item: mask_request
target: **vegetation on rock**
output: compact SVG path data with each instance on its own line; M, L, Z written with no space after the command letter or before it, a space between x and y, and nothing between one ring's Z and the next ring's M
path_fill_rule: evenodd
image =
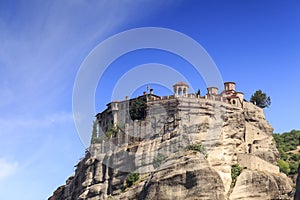
M289 175L295 175L297 172L298 167L300 163L300 154L299 150L300 135L300 131L292 130L292 131L281 134L275 134L273 135L276 142L276 145L279 151L281 159L279 160L278 165L279 166L281 171L286 174Z
M271 100L270 96L267 97L266 93L262 92L262 90L258 90L251 96L250 101L251 102L257 106L261 108L269 107L271 104Z
M203 148L202 144L193 144L189 145L185 148L189 151L196 151L204 154L205 155L206 155L206 151L204 147Z
M132 120L142 120L146 118L147 99L146 95L145 94L144 96L130 100L130 104L129 109L130 116Z
M133 172L132 172L127 176L126 180L125 185L127 188L132 186L133 184L139 180L139 173Z
M116 136L118 132L118 126L114 126L113 123L108 130L109 131L106 131L104 135L102 135L98 136L97 131L98 133L97 122L95 121L93 122L92 135L91 140L91 144L101 143L102 141L111 137L116 137Z
M240 164L235 164L231 166L231 179L232 177L231 188L233 188L235 186L237 178L240 174L242 170L242 168L238 165Z
M106 137L110 138L112 135L112 137L116 137L117 133L118 133L118 131L117 127L112 124L109 129L109 130L105 132Z

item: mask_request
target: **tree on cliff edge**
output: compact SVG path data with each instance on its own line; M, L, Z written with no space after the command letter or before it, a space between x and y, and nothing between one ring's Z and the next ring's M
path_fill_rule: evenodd
M258 90L251 96L250 101L251 102L257 106L261 108L269 107L271 104L271 100L270 96L267 97L266 93L262 92L262 90Z

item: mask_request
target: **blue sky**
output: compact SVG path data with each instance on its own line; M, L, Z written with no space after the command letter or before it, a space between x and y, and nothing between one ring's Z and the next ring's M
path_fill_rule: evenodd
M42 1L0 0L0 138L0 199L45 199L74 172L74 166L84 154L85 148L78 137L72 116L72 99L73 85L81 64L88 55L101 41L119 32L138 27L162 27L176 30L189 36L201 44L211 56L218 68L224 81L236 81L238 91L243 91L247 100L256 89L261 89L271 96L272 104L265 112L268 120L277 132L282 132L300 128L298 117L300 95L298 91L300 68L299 54L300 50L300 3L296 1L257 0L199 1L194 0L186 1L118 1L90 0ZM132 67L151 62L161 63L173 67L188 77L194 87L206 91L202 80L193 77L193 70L188 70L188 63L170 53L154 50L131 52L115 61L100 81L96 95L95 111L101 111L109 99L109 95L103 95L105 90L109 92L116 80ZM162 94L168 91L153 84L156 93ZM134 94L143 90L141 86ZM141 75L141 78L147 79L147 75Z

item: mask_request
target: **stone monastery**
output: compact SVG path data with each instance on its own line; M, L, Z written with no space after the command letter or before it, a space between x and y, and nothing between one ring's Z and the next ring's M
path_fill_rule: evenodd
M108 104L107 105L107 109L100 113L96 115L99 125L99 129L107 131L111 124L128 123L131 119L129 111L129 107L131 106L131 102L136 99L140 99L145 97L147 103L156 102L167 102L172 99L185 99L189 101L195 101L199 100L208 101L210 100L215 101L219 101L227 103L240 108L243 108L244 96L242 92L235 92L236 84L233 82L224 82L224 89L219 95L217 87L207 87L207 94L203 96L194 94L194 93L189 94L188 91L189 87L186 83L182 82L177 82L173 87L174 94L167 96L158 96L153 93L153 89L150 89L150 93L148 95L145 91L142 96L129 100L127 95L125 101L114 101Z
M227 153L231 163L234 160L238 161L242 167L254 170L266 170L274 173L278 173L279 169L276 165L278 152L272 137L273 129L265 119L264 114L262 109L243 99L245 94L236 91L234 82L225 82L223 91L220 94L217 87L211 87L207 88L207 94L203 96L198 94L188 93L189 86L185 83L179 82L172 86L175 94L167 96L158 96L153 93L152 88L149 93L144 92L141 96L131 99L127 98L123 101L114 101L107 104L107 108L102 112L96 115L98 130L97 136L98 140L92 138L91 153L104 157L106 152L112 152L116 151L115 147L122 149L130 149L127 151L141 151L138 149L132 150L134 146L138 147L140 142L147 142L151 144L160 137L161 147L157 147L165 154L174 153L192 143L200 143L206 148L211 150L208 156L208 160L212 163L219 162L217 159L226 158ZM142 168L150 165L151 161L137 161L136 168ZM224 142L228 143L229 147L220 150L220 146L226 146ZM271 154L268 149L275 149ZM168 143L172 140L172 144ZM151 151L158 151L153 149Z
M277 164L280 157L273 136L273 128L265 118L263 109L260 108L244 99L244 94L236 91L234 82L225 82L223 90L219 92L217 87L209 87L205 95L189 93L189 86L181 81L173 85L173 94L168 96L159 96L154 94L152 89L140 96L130 99L126 97L124 101L114 101L107 104L107 108L102 112L97 114L93 129L90 146L84 159L79 162L75 174L67 180L66 185L58 188L51 200L94 199L214 199L226 200L249 199L290 199L292 188L286 175L281 173ZM138 173L140 178L133 186L126 185L129 175ZM232 176L232 171L237 165L241 173L235 180Z

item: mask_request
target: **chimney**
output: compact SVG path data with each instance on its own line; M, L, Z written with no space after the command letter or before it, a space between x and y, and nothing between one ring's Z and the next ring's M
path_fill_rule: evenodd
M146 95L147 94L145 90L143 93L143 95Z
M153 89L150 89L150 94L153 94Z
M130 98L127 96L124 98L127 100Z

